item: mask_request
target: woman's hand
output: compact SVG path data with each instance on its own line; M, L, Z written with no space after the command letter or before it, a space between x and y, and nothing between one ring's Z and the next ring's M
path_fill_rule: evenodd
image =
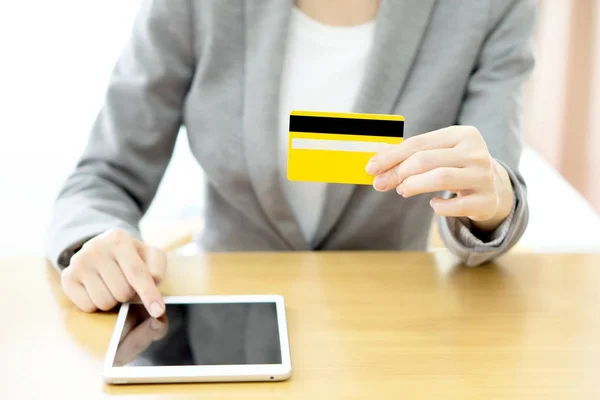
M377 154L371 159L366 168L367 173L375 177L373 185L376 190L384 192L394 189L404 197L410 197L418 194L445 191L456 193L456 197L449 199L433 198L430 204L436 213L443 216L468 217L479 229L490 231L498 227L509 214L512 208L514 192L507 171L490 155L484 139L476 128L468 126L453 126L412 137Z
M111 309L119 303L129 301L137 294L150 314L157 319L166 311L162 296L157 287L158 282L165 276L167 262L165 253L158 249L152 248L140 242L124 231L118 230L110 230L88 241L72 258L69 266L62 271L61 278L64 291L77 307L86 312L92 312L98 309L106 311Z

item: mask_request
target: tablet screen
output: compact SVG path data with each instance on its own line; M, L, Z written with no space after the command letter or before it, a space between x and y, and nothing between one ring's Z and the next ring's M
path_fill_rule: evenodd
M166 304L166 315L158 319L151 318L142 304L130 304L113 363L113 367L134 366L179 366L212 365L281 364L282 360L276 304L271 302L258 302L256 303L211 303L189 304Z

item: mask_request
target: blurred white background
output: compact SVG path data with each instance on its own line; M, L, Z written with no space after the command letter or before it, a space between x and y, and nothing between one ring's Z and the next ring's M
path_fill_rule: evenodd
M0 255L42 255L44 235L51 216L53 202L62 183L74 166L86 142L91 125L102 103L106 83L115 61L130 33L132 20L141 0L61 0L39 1L4 1L0 3L0 167ZM521 244L525 247L542 251L600 251L600 218L586 202L534 152L527 150L523 159L522 168L530 186L531 223ZM157 197L142 224L144 229L159 229L174 219L200 214L202 205L202 175L188 149L185 136L181 135L173 158Z
M86 143L91 126L102 104L106 84L117 57L130 34L132 21L140 4L140 0L65 0L47 1L30 1L0 2L0 124L1 134L0 159L0 255L41 255L54 200L64 180L74 167ZM174 218L185 217L186 213L199 214L202 196L201 170L192 158L183 132L177 145L176 153L155 201L141 225L159 228ZM172 169L185 170L185 174L173 173Z

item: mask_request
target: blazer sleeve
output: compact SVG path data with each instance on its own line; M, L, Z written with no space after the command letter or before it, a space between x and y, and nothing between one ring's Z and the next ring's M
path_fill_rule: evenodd
M137 14L130 39L124 48L111 74L104 103L94 123L86 148L75 169L66 180L55 202L54 212L47 236L45 255L58 270L68 264L70 256L87 240L109 229L120 228L139 238L138 223L153 199L171 156L182 120L183 104L192 79L195 65L191 6L187 0L144 0Z
M536 0L512 0L508 2L490 1L491 12L489 33L483 44L476 64L466 90L465 97L458 119L458 124L474 126L480 131L485 139L491 155L503 165L508 172L515 194L513 208L509 216L494 232L482 233L473 228L467 219L459 218L437 217L441 237L449 249L469 266L476 266L492 259L507 251L515 245L524 233L528 220L527 187L519 169L519 164L523 147L521 136L521 93L523 84L530 74L534 65L534 59L531 38L536 16Z

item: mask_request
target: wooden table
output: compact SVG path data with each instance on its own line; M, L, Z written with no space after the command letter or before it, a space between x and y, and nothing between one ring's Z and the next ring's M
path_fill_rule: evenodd
M278 293L286 297L294 376L286 383L156 385L110 387L101 383L101 366L116 314L85 314L76 310L62 294L58 274L38 258L0 258L0 300L2 311L0 330L0 399L51 398L86 400L107 397L169 399L194 398L219 399L350 399L397 399L402 397L413 399L600 399L600 255L557 255L511 254L502 257L496 265L469 269L459 266L449 253L367 253L225 254L171 259L169 275L161 288L165 294L215 294Z

